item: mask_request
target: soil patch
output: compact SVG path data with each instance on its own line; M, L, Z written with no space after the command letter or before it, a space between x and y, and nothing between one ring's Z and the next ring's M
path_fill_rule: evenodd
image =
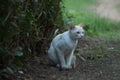
M26 64L24 70L23 69L24 73L23 75L18 74L16 78L18 79L16 80L120 80L120 49L119 51L120 46L117 44L120 43L120 42L116 41L108 41L96 38L89 37L85 37L85 39L83 40L81 40L75 53L76 53L76 55L81 55L87 61L83 61L77 56L77 67L75 69L69 70L60 70L57 68L53 66L49 65L47 58L47 55L45 55L42 57L37 57L30 59L26 60Z
M102 17L105 17L116 21L120 21L120 15L119 11L116 6L118 5L116 4L120 4L120 0L99 0L97 5L93 7L93 8L97 14L98 14Z

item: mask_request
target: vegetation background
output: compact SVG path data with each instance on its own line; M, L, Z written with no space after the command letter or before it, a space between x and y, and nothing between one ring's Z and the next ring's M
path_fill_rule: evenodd
M67 1L69 0L64 0L65 8L65 13L63 13L63 17L65 21L66 20L69 18L73 19L73 21L77 24L81 23L80 22L84 24L86 24L84 25L88 27L86 28L89 28L87 32L88 34L86 35L92 35L96 36L95 35L102 38L111 39L116 39L120 38L117 36L120 36L119 34L120 26L119 28L120 23L118 19L118 21L110 19L107 17L102 17L98 14L96 13L97 11L96 7L97 9L98 5L99 7L100 1L96 0L74 0L76 1L71 0ZM100 8L104 8L101 10L101 15L102 13L104 14L105 12L108 17L111 13L116 19L118 18L114 16L117 14L112 14L112 12L106 13L107 12L106 8L108 7L104 6L107 5L107 2L105 5L101 5L103 6ZM118 8L119 3L114 7L117 7L119 11L119 7ZM91 6L94 5L96 6ZM111 4L112 6L112 3ZM103 10L103 13L102 11Z
M41 55L45 52L50 41L56 28L60 28L62 24L61 5L61 0L1 0L0 3L0 10L1 8L0 15L0 56L0 75L5 75L2 73L13 73L24 66L23 62L24 58L30 57L37 55Z

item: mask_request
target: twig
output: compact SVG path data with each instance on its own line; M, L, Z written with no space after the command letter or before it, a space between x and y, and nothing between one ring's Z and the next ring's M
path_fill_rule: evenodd
M11 8L3 22L3 26L5 23L8 19L12 12L12 10Z
M86 59L80 55L78 55L80 54L76 55L79 59L85 62L86 62Z

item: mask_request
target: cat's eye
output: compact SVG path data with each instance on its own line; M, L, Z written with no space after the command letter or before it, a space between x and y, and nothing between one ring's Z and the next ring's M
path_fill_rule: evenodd
M78 35L80 32L77 32Z
M84 32L81 33L84 34Z

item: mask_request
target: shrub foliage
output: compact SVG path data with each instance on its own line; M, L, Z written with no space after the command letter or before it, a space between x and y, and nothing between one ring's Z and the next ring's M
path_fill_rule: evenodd
M14 69L18 68L18 66L20 67L24 66L23 65L22 61L23 57L36 55L36 53L40 53L39 54L43 53L47 49L46 47L51 39L54 32L56 28L60 28L61 23L62 25L61 8L61 0L0 0L0 9L1 7L0 16L1 14L0 19L0 67L2 70L0 71L1 75L3 72L8 72L12 73Z

